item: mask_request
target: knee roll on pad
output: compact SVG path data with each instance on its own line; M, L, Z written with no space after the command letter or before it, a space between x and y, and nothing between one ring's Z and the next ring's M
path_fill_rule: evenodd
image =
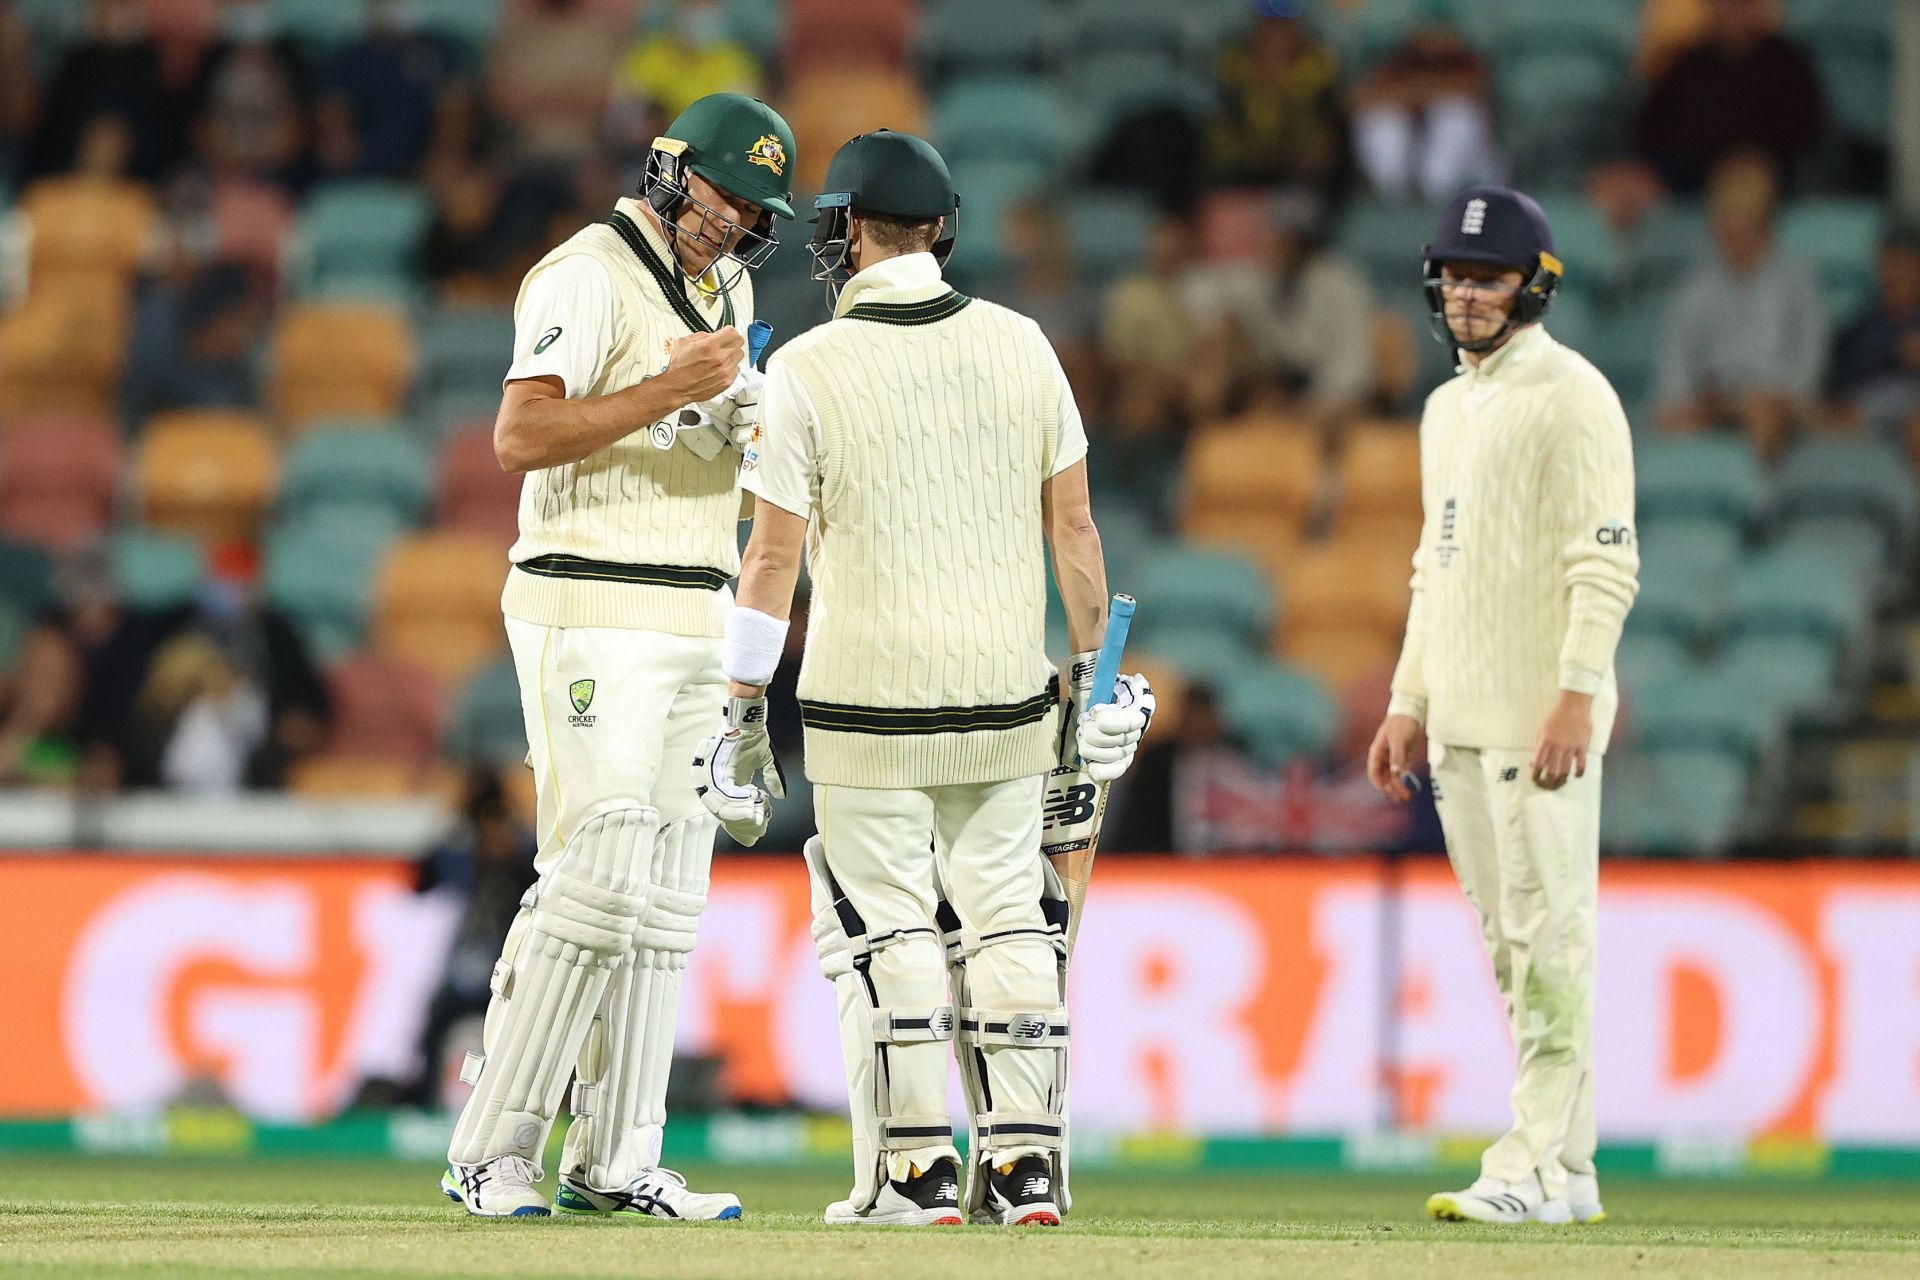
M585 821L569 840L558 861L524 897L501 960L495 966L481 1054L469 1055L460 1076L475 1087L456 1125L448 1157L456 1163L474 1164L513 1152L537 1163L572 1067L610 978L630 961L644 908L647 876L658 826L658 812L646 806L599 813Z

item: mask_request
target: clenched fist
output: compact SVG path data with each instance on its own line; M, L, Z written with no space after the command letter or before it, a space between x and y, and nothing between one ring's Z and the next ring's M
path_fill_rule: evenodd
M691 404L713 399L727 390L738 375L745 357L745 339L737 330L729 326L707 334L693 334L669 342L669 364L660 377L667 380L684 403Z

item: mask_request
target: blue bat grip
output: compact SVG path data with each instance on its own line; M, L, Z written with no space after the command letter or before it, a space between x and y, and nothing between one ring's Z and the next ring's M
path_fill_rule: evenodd
M749 367L757 367L764 351L772 335L773 327L769 322L757 319L748 326L747 339L748 363Z
M1115 594L1110 603L1109 619L1095 668L1089 696L1089 707L1112 702L1121 661L1136 606L1134 598L1124 594Z

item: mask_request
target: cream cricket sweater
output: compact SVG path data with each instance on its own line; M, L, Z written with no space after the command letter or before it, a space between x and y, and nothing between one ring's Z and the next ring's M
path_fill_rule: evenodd
M829 785L905 788L1000 781L1043 773L1054 764L1059 690L1045 647L1045 564L1041 489L1051 474L1085 454L1084 432L1050 345L1033 321L1004 308L957 294L942 281L931 255L915 253L874 265L851 280L832 320L784 347L768 371L766 459L750 449L742 483L768 499L814 515L808 558L814 582L800 688L809 778Z
M683 445L658 451L643 428L580 461L530 472L522 485L519 529L501 607L510 616L542 625L642 628L689 636L720 637L732 596L725 584L738 573L739 455L729 447L705 462ZM587 396L604 396L635 384L665 368L669 340L731 324L744 330L753 318L751 285L746 274L725 294L711 294L686 279L639 201L622 199L610 221L588 226L550 252L528 274L519 298L538 275L570 255L587 255L607 267L618 302L613 343Z
M1594 694L1592 752L1605 751L1618 707L1612 656L1637 588L1633 463L1628 425L1615 392L1592 364L1535 325L1524 329L1476 367L1469 365L1430 396L1421 425L1423 529L1414 559L1413 594L1402 655L1393 678L1390 711L1424 719L1430 739L1456 747L1531 750L1560 688Z

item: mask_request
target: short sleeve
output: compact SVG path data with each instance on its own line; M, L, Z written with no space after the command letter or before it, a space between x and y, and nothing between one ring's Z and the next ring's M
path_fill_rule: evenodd
M578 254L564 257L534 277L517 307L514 358L505 381L554 376L562 380L566 398L581 398L596 383L614 346L616 301L613 283L605 265L590 257Z
M741 488L802 518L811 517L823 451L818 431L817 417L807 393L785 361L775 360L770 364L761 399L761 423L744 453L740 470Z
M1058 426L1053 456L1049 463L1048 478L1056 475L1086 458L1089 451L1089 444L1083 420L1070 383L1057 355L1049 345L1049 356L1055 381L1058 400Z

